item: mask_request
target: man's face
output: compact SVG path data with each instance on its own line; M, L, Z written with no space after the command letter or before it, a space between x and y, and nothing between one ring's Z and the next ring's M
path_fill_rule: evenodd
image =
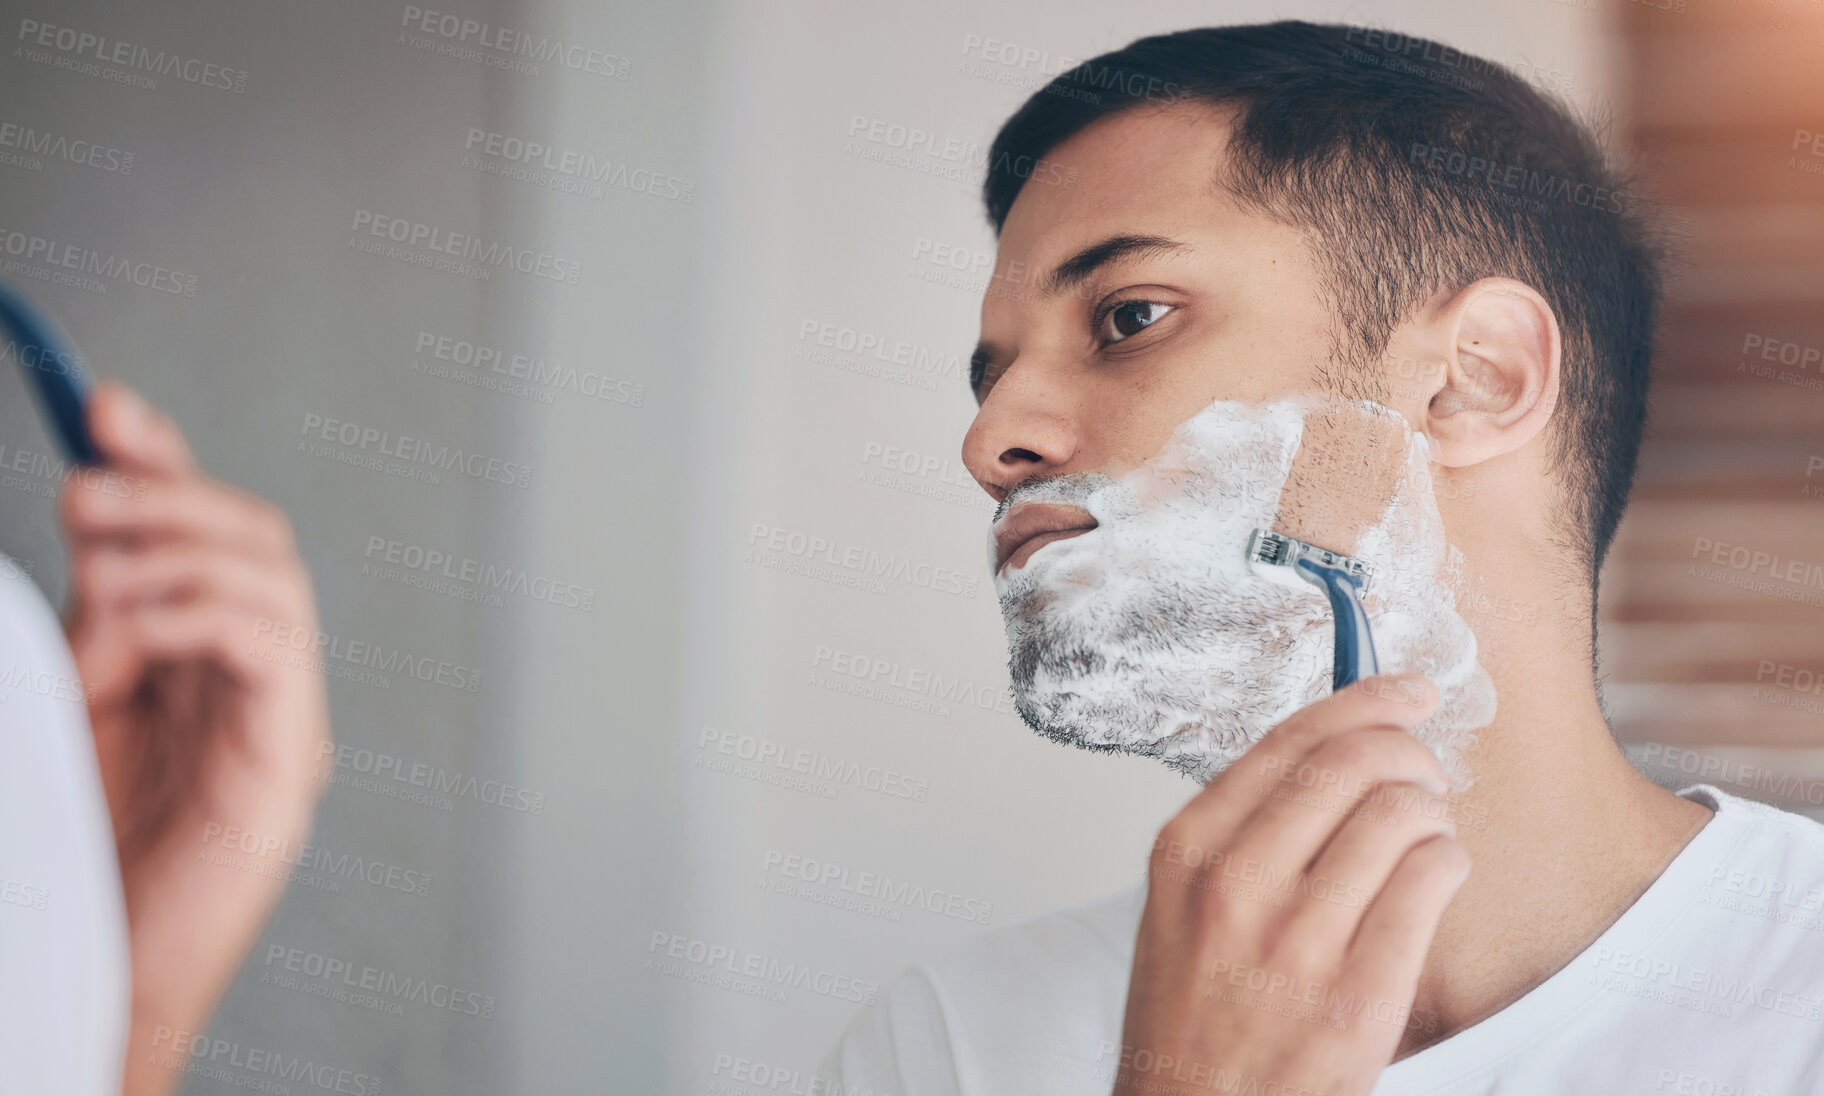
M980 409L964 440L963 460L975 478L1000 503L988 548L1008 635L1013 696L1028 725L1059 742L1156 756L1196 779L1207 781L1286 715L1328 691L1331 617L1323 596L1285 571L1246 563L1248 533L1278 525L1295 455L1316 495L1297 502L1314 506L1352 495L1372 502L1359 552L1382 570L1369 605L1385 665L1427 673L1443 695L1433 726L1420 732L1453 771L1455 754L1493 714L1493 688L1475 660L1475 642L1439 581L1447 555L1422 442L1397 413L1374 405L1337 405L1330 377L1347 368L1331 364L1333 318L1323 301L1316 264L1301 232L1242 210L1219 185L1228 127L1221 111L1181 107L1102 119L1047 154L1078 173L1072 188L1030 182L1009 211L982 317ZM1381 463L1389 475L1381 491L1356 488L1365 466ZM1358 459L1333 457L1366 439Z
M1330 348L1331 317L1320 296L1317 269L1300 231L1244 211L1215 183L1224 163L1228 127L1225 114L1207 107L1180 106L1151 112L1135 110L1096 122L1047 154L1078 171L1073 187L1034 182L1023 188L1002 228L993 283L982 308L980 409L965 438L962 457L973 476L997 501L1025 478L1093 470L1117 477L1157 454L1174 428L1217 399L1257 404L1289 394L1314 391ZM1054 288L1048 281L1061 266L1110 239L1156 237L1176 246L1113 248L1114 257Z

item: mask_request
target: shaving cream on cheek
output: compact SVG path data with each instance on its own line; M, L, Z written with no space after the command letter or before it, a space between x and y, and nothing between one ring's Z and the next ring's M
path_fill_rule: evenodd
M1094 473L1052 477L1018 487L1012 500L1082 505L1099 523L1088 533L1053 542L995 578L1010 648L1010 669L1016 706L1028 724L1051 739L1088 748L1150 755L1205 783L1286 717L1328 694L1334 624L1324 595L1286 569L1252 564L1246 558L1247 539L1255 528L1272 529L1311 401L1287 400L1258 406L1218 400L1178 427L1156 459L1118 479ZM1493 682L1476 661L1475 636L1453 608L1461 556L1447 544L1434 500L1424 440L1406 431L1407 451L1398 482L1376 521L1361 532L1355 553L1377 568L1374 592L1365 599L1383 671L1420 671L1441 691L1439 709L1414 734L1435 751L1460 788L1470 779L1462 757L1495 714Z

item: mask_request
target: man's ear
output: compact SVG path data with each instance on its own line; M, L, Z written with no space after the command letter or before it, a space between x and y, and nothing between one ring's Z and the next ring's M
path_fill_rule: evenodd
M1475 281L1444 302L1432 315L1429 343L1443 351L1443 366L1420 414L1424 432L1432 438L1435 460L1447 467L1467 467L1517 450L1541 432L1555 408L1560 387L1561 341L1557 320L1549 303L1534 288L1513 279L1494 277Z

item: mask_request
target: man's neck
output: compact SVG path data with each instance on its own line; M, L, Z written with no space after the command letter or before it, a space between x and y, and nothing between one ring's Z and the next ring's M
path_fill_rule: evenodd
M1420 980L1409 1026L1395 1060L1458 1032L1511 1003L1570 962L1632 905L1711 817L1710 809L1658 787L1637 772L1615 745L1597 704L1587 668L1561 646L1549 652L1498 643L1490 654L1500 708L1495 722L1483 731L1468 761L1476 782L1457 797L1458 837L1474 857L1471 875L1443 916Z

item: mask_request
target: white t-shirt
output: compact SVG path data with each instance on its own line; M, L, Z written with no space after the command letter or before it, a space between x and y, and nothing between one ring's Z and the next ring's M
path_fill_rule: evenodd
M1782 1096L1824 1092L1824 825L1700 784L1678 793L1713 807L1717 812L1637 901L1587 949L1537 987L1494 1015L1383 1070L1373 1096L1594 1093L1669 1096ZM917 964L886 987L879 1000L856 1016L819 1071L831 1096L1108 1096L1116 1071L1127 988L1145 881L1105 901L995 931L936 961Z
M0 555L0 1092L10 1096L119 1096L129 1009L128 944L123 902L111 826L99 777L84 695L60 625L46 601L13 560Z

